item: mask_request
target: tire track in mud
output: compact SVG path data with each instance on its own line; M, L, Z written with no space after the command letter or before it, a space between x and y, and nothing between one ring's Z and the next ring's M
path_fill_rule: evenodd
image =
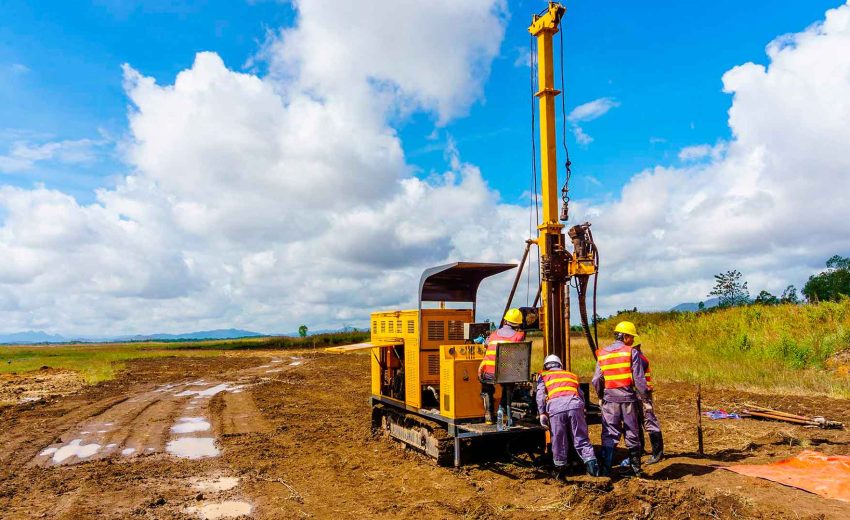
M0 510L10 511L10 518L27 518L36 513L53 518L105 517L120 518L156 507L155 517L210 517L225 511L256 515L255 483L234 469L227 451L243 444L265 445L272 429L255 402L253 394L256 387L277 380L304 363L304 359L283 357L246 369L219 370L204 379L159 380L160 384L127 381L108 383L85 394L69 397L55 403L40 416L32 412L12 417L28 427L16 431L15 426L0 429L0 456L14 466L0 472ZM169 442L184 438L210 438L217 450L214 456L181 458L168 450ZM54 497L48 509L27 507L29 489ZM2 480L5 473L17 482L25 473L34 477L24 485ZM158 496L169 496L167 503L162 505ZM105 397L109 391L122 393Z

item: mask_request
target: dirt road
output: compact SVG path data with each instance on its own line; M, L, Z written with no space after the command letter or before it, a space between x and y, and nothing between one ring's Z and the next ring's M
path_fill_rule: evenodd
M535 518L559 515L574 518L850 518L850 505L718 469L713 466L745 461L751 463L778 460L806 448L847 454L849 432L812 430L782 424L751 421L706 421L706 458L695 456L693 389L684 385L663 385L658 389L657 402L671 458L649 469L649 478L614 480L575 477L563 485L537 469L487 460L457 470L441 468L387 440L373 438L369 432L368 357L361 355L334 355L321 353L253 352L229 354L220 358L167 358L132 362L120 378L70 395L0 409L0 517L11 518L222 518L242 514L255 518L351 517L430 518ZM733 392L707 391L703 399L709 407L727 407L747 400L811 415L815 410L843 421L850 417L847 401L763 396ZM591 427L591 436L598 440L598 427Z

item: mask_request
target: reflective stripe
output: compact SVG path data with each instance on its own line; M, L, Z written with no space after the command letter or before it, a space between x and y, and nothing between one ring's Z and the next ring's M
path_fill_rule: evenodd
M566 397L574 395L578 395L578 377L574 374L565 370L546 370L540 373L540 377L544 383L547 401L560 397Z
M609 359L619 357L631 357L631 353L629 352L615 352L613 353L600 355L598 358L599 361L603 361Z
M644 369L645 377L648 389L651 390L653 389L650 368L650 364L648 358L644 355L642 351L638 351L639 355L644 365Z
M566 377L562 378L552 379L545 382L549 383L571 382L577 384L579 382L575 379L574 379Z
M597 350L598 367L602 373L605 389L611 389L629 387L633 385L632 368L632 347L622 344L616 350L610 351L601 349ZM629 362L624 362L623 358L628 358ZM606 363L607 360L612 360Z

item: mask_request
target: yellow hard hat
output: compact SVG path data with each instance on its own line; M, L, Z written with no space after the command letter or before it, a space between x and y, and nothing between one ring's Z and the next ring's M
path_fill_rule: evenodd
M625 334L633 336L637 336L637 331L635 326L633 322L627 321L621 321L615 326L614 332L619 333Z
M504 321L517 325L522 324L523 320L522 312L518 308L513 308L508 310L504 316Z

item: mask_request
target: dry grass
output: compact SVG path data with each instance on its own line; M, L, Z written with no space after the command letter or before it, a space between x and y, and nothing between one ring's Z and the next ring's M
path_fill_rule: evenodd
M626 313L600 323L599 329L600 341L603 345L611 341L613 326L623 318L635 322L642 337L644 350L652 362L653 377L659 381L676 381L702 384L708 386L787 394L825 395L850 398L850 369L841 361L850 347L850 300L809 305L753 306L700 313ZM594 361L584 339L573 337L572 368L584 377L592 375Z
M38 370L43 367L77 371L87 383L91 384L114 378L117 372L124 368L126 361L137 359L168 357L205 357L222 355L223 351L249 349L269 350L315 348L363 341L369 333L359 332L314 335L303 338L273 337L202 341L174 342L143 342L88 344L18 346L0 346L0 373L24 373Z

